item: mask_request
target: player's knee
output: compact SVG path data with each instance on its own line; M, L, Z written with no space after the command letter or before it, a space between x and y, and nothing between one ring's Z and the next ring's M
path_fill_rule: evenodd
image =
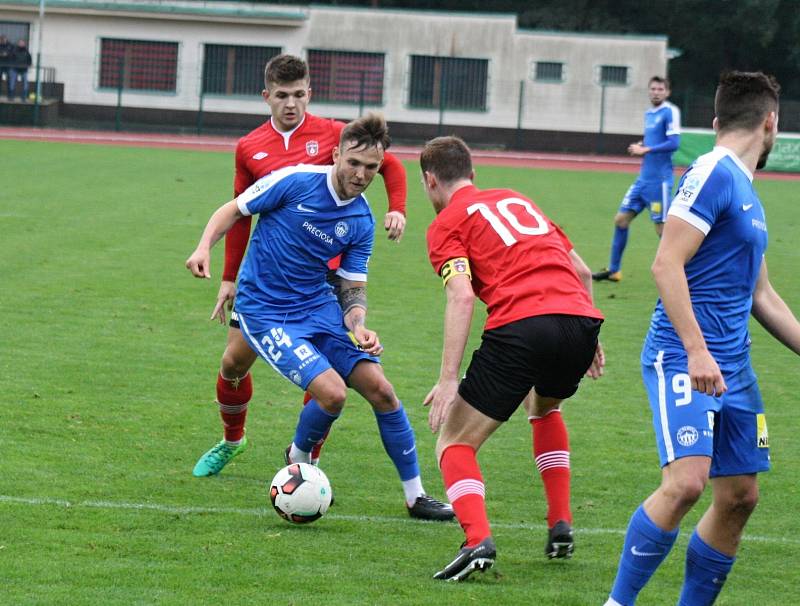
M614 225L622 229L627 229L631 222L631 218L628 214L624 213L617 213L614 218Z
M368 399L374 410L381 412L390 412L397 409L400 404L392 385L386 378L382 376L375 381L370 391Z
M340 386L336 386L327 388L324 393L317 395L317 402L325 411L331 414L340 414L344 407L347 394L347 387L343 384Z
M223 354L221 362L221 370L224 377L242 377L248 372L252 364L251 358L240 354L235 348L228 347Z
M726 509L729 515L746 518L754 511L758 503L759 497L759 492L757 484L753 483L752 485L747 485L741 486L729 493L722 504Z
M673 478L664 486L664 491L671 500L675 502L678 508L685 508L690 507L696 503L702 495L705 489L707 481L704 477L689 474Z

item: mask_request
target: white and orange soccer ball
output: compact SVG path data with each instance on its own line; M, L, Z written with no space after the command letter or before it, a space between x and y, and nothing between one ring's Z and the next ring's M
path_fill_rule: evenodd
M279 470L270 484L269 493L270 500L277 513L287 521L297 524L304 524L312 522L323 516L327 511L330 505L332 493L328 478L319 468L306 463L293 463Z

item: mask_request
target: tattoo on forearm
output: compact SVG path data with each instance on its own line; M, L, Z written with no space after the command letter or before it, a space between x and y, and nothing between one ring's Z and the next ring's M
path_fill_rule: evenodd
M357 307L366 311L367 308L366 287L354 287L344 290L342 290L339 295L339 302L345 316L352 308ZM358 322L363 324L363 317L361 317L360 322Z

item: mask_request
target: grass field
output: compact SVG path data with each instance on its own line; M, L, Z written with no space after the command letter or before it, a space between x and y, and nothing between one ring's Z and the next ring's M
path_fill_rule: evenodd
M183 266L211 212L231 195L231 154L101 146L0 141L3 181L0 191L0 271L2 276L0 342L0 604L332 604L539 604L566 605L602 604L612 583L627 518L660 480L648 408L640 380L638 356L656 294L648 270L657 241L646 217L635 222L626 256L624 283L596 285L596 302L608 318L601 334L609 360L605 378L585 384L564 410L571 431L576 550L573 560L548 562L542 555L545 535L544 500L530 452L530 428L520 411L487 443L480 455L499 558L494 570L460 586L433 582L429 576L452 557L463 538L458 525L414 522L405 514L398 478L383 451L368 404L354 395L334 429L322 462L338 498L328 517L308 527L290 527L267 506L265 485L279 467L299 410L302 393L261 362L254 371L255 391L248 423L250 449L216 478L198 479L190 475L197 457L219 439L220 427L214 402L214 379L225 340L225 329L209 321L223 256L218 246L212 281L193 280ZM796 480L800 459L797 358L753 325L754 361L766 402L774 471L761 477L762 500L747 529L738 561L718 605L797 604L800 561L800 489ZM421 401L438 375L444 297L425 256L424 233L433 213L422 196L416 167L409 164L409 227L401 245L390 243L380 233L371 265L369 322L385 343L384 364L416 427L424 482L430 494L444 496ZM478 167L478 186L508 186L530 195L564 228L591 267L605 265L614 209L633 175ZM768 258L772 283L799 313L797 183L759 180L757 187L766 205L771 240ZM639 598L642 606L676 603L682 573L684 548L699 511L690 513L674 551ZM381 185L368 192L377 214L385 208ZM478 315L472 337L477 339L483 317Z

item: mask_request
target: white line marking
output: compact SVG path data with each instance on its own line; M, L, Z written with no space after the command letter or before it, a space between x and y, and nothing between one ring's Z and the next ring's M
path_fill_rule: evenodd
M102 501L94 500L76 501L47 497L18 497L0 494L0 504L39 506L53 506L70 508L118 509L136 511L149 511L174 515L207 514L229 514L261 517L274 515L268 506L261 508L210 507L190 506L174 506L155 503L135 503L115 501ZM326 517L337 520L361 522L373 522L389 524L419 524L420 520L412 520L407 517L395 517L328 513ZM745 535L742 540L752 542L800 545L800 539L767 536ZM581 535L613 535L624 536L626 529L578 527L575 533ZM509 523L492 521L492 526L498 528L542 531L548 528L543 524ZM421 522L428 524L438 524L438 522Z

